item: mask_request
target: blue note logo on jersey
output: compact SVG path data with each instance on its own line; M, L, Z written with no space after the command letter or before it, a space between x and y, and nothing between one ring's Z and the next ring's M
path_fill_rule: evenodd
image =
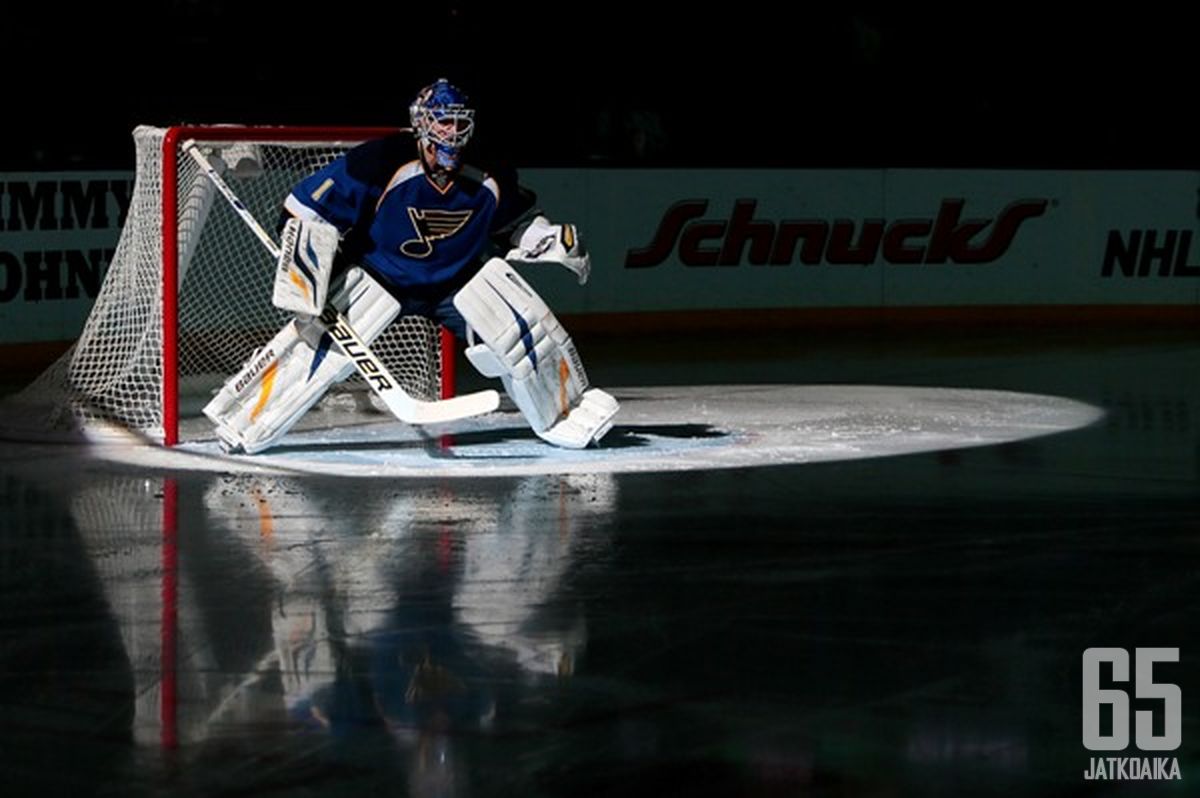
M399 248L404 255L414 258L427 258L433 251L433 242L452 236L466 225L473 213L471 209L461 210L419 209L410 206L407 210L417 237L404 241Z

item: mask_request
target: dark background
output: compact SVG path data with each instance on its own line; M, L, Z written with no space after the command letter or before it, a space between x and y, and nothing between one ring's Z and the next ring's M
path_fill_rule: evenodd
M120 4L33 4L7 11L0 32L7 104L0 160L2 169L130 168L133 156L129 132L138 123L407 124L406 106L418 88L446 75L467 91L479 111L476 149L497 152L524 166L873 166L1095 168L1196 168L1194 26L1190 13L1127 4L1107 13L1094 4L1069 13L1050 4L966 4L934 10L899 3L877 8L750 2L721 5L616 2L544 7L506 4L364 2L345 0L312 7L259 0L136 0Z

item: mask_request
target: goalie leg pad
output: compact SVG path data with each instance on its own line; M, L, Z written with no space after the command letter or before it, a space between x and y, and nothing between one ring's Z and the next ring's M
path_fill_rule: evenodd
M337 228L322 221L291 218L286 222L281 236L279 257L277 261L272 302L278 308L299 314L311 316L319 315L325 304L332 270L340 239Z
M609 395L597 390L590 402L584 399L590 392L588 378L573 342L546 304L506 261L493 257L455 297L454 304L480 341L488 351L467 356L485 376L500 376L510 396L538 436L556 445L580 449L597 440L610 429L618 405Z
M336 346L324 321L313 318L297 318L285 325L270 343L258 350L240 371L228 381L202 411L214 424L218 437L226 451L254 454L273 446L332 385L348 377L355 367L352 361ZM400 312L400 304L361 268L355 267L347 272L332 301L366 342L373 341Z
M539 435L544 439L551 443L564 448L579 449L585 448L594 442L598 442L612 427L614 418L619 408L617 400L606 392L598 388L590 388L583 393L579 402L562 418Z
M508 371L504 364L500 362L492 351L486 344L481 343L465 348L464 353L468 360L482 376L493 378L507 377Z

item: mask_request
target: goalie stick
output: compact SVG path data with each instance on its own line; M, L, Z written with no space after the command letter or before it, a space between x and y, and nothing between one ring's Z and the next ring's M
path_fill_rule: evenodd
M353 328L343 314L330 304L326 306L320 317L327 326L335 342L352 361L364 380L393 414L402 422L417 425L447 422L492 412L499 407L499 394L492 389L435 401L420 400L408 394ZM199 165L213 184L274 258L279 258L279 247L200 150L194 140L188 140L182 147Z

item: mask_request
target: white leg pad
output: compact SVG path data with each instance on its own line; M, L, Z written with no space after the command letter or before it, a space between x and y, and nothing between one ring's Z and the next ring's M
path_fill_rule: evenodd
M486 344L481 343L465 348L464 353L469 361L482 376L493 378L499 378L507 375L507 368L499 361Z
M241 370L226 382L202 412L213 422L219 440L227 451L251 454L262 451L275 444L332 385L348 377L355 367L334 343L320 318L297 318L285 325L270 343L254 353ZM373 341L400 312L400 304L360 268L354 267L347 272L331 301L346 317L365 342Z
M583 393L578 403L569 410L567 414L545 430L537 434L545 440L562 448L582 449L601 439L612 427L614 418L619 408L617 400L606 392L598 388L590 388Z
M618 405L609 394L590 388L587 376L573 342L546 304L506 261L493 257L455 297L454 304L482 343L467 350L470 361L486 376L500 376L509 395L538 435L558 447L583 448L600 439L611 427Z

